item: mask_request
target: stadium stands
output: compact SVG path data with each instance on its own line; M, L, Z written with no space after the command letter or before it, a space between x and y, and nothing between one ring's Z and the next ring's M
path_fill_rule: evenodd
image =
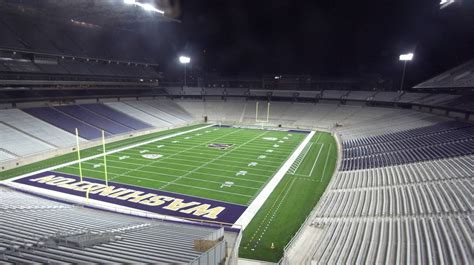
M151 125L140 121L131 117L124 113L116 111L107 106L103 104L82 104L81 107L96 113L105 117L113 121L121 124L135 130L139 130L151 128Z
M194 119L190 113L189 113L184 109L179 106L175 101L163 99L159 99L157 104L154 105L164 112L165 112L176 117L181 120L188 121L190 121L194 120Z
M77 128L79 132L79 136L88 140L100 138L101 136L101 131L97 128L83 122L64 113L59 111L54 108L46 107L40 107L36 108L28 108L22 110L37 118L47 122L70 133L75 134L75 129Z
M471 124L458 122L446 122L427 127L403 131L371 137L363 137L343 142L343 154L341 170L352 170L382 167L444 158L458 156L474 154L474 128Z
M33 117L20 110L16 109L8 109L4 110L0 110L0 122L4 122L13 128L49 144L53 146L60 147L67 147L75 144L76 139L73 135L47 123Z
M377 92L369 91L352 91L347 95L347 99L351 100L366 101L372 99L374 95Z
M340 99L344 96L347 95L348 91L340 90L324 90L322 94L322 98L325 99Z
M449 70L441 74L430 79L415 86L415 88L419 89L436 88L474 88L474 60L471 60L455 68Z
M64 106L58 106L53 108L60 111L64 113L81 121L91 125L112 135L116 134L120 134L132 131L132 129L121 124L111 120L87 110L77 105L68 105Z
M9 126L4 123L0 122L0 133L1 137L0 141L0 145L5 154L7 152L12 155L19 157L24 157L32 154L36 154L56 149L53 145L44 142L31 136L21 132Z
M155 127L162 128L167 127L171 124L159 118L159 114L155 110L155 109L141 102L133 103L129 103L133 101L125 101L123 102L110 102L104 103L108 106L116 110L127 114L143 122L151 125ZM137 107L144 106L148 112L142 110Z
M295 261L315 264L338 263L443 264L467 264L473 259L472 246L472 215L474 208L472 204L472 180L474 169L473 124L454 121L444 122L415 113L411 115L395 117L391 120L376 120L371 124L366 122L340 132L342 144L342 156L340 169L335 174L325 192L296 241L311 238L315 241L309 245L307 252L297 257L293 253L298 249L287 249L286 261L290 263ZM302 242L295 243L291 246L301 246Z
M91 209L45 199L15 191L4 187L0 187L0 223L0 263L4 264L57 263L157 263L220 264L226 258L226 247L223 239L223 229L158 221ZM198 250L194 240L212 240L213 244L207 251Z

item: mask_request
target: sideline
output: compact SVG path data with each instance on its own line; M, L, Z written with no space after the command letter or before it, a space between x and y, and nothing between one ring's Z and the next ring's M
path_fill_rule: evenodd
M292 165L310 141L315 134L315 131L311 131L298 147L262 190L245 211L235 223L233 227L235 228L240 227L244 230L246 227L255 216L277 186L284 177Z

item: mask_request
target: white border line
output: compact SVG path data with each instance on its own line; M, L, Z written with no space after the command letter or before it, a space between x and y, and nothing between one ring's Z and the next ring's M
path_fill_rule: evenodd
M311 131L298 147L262 190L245 211L234 224L232 228L240 228L245 229L246 227L258 212L268 198L286 174L289 169L315 134L315 131Z

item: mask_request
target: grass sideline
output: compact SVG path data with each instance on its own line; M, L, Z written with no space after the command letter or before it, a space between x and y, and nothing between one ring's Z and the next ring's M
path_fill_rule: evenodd
M278 262L283 256L283 250L298 230L321 197L328 184L336 166L337 158L337 146L334 138L328 133L317 132L308 144L309 148L308 152L302 151L303 159L296 159L302 163L295 165L296 171L292 174L288 173L279 184L254 218L244 232L239 251L239 256L245 258L274 262ZM271 247L273 242L274 248Z

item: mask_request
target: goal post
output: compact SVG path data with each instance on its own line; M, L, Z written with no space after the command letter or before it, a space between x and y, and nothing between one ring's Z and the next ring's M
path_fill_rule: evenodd
M267 123L269 122L270 110L270 104L269 100L267 103L266 112L266 118L262 120L259 120L259 101L257 101L256 104L256 108L255 119L256 123Z

